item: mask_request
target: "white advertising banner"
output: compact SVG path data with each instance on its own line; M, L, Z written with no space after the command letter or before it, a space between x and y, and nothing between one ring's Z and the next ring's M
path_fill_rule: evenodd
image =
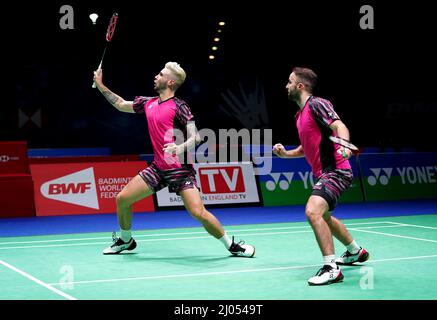
M196 179L201 192L201 198L205 205L212 204L229 204L252 203L256 203L260 202L252 162L243 162L241 163L197 163L193 165L196 170ZM157 199L157 203L159 207L175 206L183 206L182 199L174 193L170 193L168 187L159 191L156 195Z

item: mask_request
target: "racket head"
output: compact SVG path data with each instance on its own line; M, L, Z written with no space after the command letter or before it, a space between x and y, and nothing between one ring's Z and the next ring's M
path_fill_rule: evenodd
M117 22L118 18L118 14L116 13L114 13L111 18L107 29L106 36L106 40L107 42L111 42L115 29Z
M347 148L354 152L358 152L359 150L359 148L350 142L344 139L339 138L339 137L330 136L329 139L335 143Z

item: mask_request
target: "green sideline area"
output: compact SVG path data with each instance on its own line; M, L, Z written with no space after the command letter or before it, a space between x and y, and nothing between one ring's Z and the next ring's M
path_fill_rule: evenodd
M226 227L228 233L256 246L256 255L253 259L233 257L225 250L221 243L211 237L201 228L179 228L136 231L135 237L139 245L134 251L112 256L104 256L100 251L111 243L110 233L69 234L44 236L0 238L0 300L63 300L67 299L90 300L135 299L148 300L227 300L231 299L270 300L358 299L363 300L436 299L437 257L437 215L417 215L343 220L356 240L370 252L370 260L361 265L341 267L345 277L344 282L327 286L313 287L307 285L307 279L315 274L321 264L321 256L311 229L306 222L238 225ZM335 240L336 254L341 254L345 248Z

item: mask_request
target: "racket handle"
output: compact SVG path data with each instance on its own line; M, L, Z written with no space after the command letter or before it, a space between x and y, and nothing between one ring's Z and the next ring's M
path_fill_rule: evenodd
M101 61L97 69L97 70L101 69L102 63L102 61ZM96 88L96 83L94 82L93 81L92 88Z

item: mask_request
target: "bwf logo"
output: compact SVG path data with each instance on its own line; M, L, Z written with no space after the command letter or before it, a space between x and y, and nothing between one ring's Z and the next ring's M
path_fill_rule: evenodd
M72 183L64 184L66 183L58 184L50 184L48 193L51 195L58 194L70 194L68 193L76 194L80 193L81 194L85 193L87 189L88 190L91 189L91 183L89 182L86 182L82 183Z
M99 209L99 206L93 169L92 167L46 182L41 187L41 194L46 198L95 209Z
M369 185L374 186L376 185L378 181L383 185L387 185L389 182L390 178L392 174L393 168L370 168L370 171L374 174L370 176L367 179Z

